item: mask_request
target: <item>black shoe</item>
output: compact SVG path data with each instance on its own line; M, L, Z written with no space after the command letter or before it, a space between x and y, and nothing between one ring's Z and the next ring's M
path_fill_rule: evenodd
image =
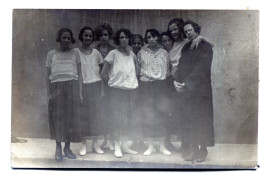
M182 156L185 161L193 161L197 159L198 154L199 150L197 146L193 147L192 146L190 153L187 155Z
M62 160L63 156L62 155L62 149L60 148L56 148L55 157L56 160Z
M204 162L206 158L206 157L208 154L207 148L204 148L199 150L198 155L196 161L197 162Z
M68 157L70 159L76 159L76 155L72 152L70 148L64 148L63 150L66 157Z

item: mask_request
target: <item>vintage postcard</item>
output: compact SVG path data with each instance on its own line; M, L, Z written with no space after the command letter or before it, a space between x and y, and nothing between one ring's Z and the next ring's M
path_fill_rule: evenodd
M258 165L257 157L258 107L259 23L259 10L171 10L153 9L149 10L131 9L127 10L109 9L13 9L12 25L12 111L11 168L78 168L101 169L255 169Z

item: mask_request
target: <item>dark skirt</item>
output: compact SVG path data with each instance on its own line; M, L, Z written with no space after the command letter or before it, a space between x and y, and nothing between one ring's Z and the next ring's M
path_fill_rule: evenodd
M79 94L78 81L74 80L68 81L51 83L50 88L50 99L48 104L49 114L50 134L50 138L59 142L79 142L82 140L80 128L81 124L80 125L79 110Z
M180 121L181 105L179 101L179 97L177 92L175 88L173 82L173 80L170 76L166 81L165 86L167 105L168 116L167 117L167 134L172 134L179 135L180 123L179 125Z
M192 98L183 98L182 104L185 105L183 109L183 113L181 118L180 123L182 127L181 132L181 141L185 144L192 144L205 146L207 147L214 146L215 141L214 140L214 136L213 115L213 108L212 99L204 97L194 97Z
M113 123L112 106L110 96L111 96L110 89L110 88L107 83L103 83L102 89L104 93L104 94L101 98L102 114L103 120L104 118L105 125L103 125L103 134L108 134L112 135L113 133Z
M165 85L166 81L164 80L157 81L145 82L141 81L140 84L140 111L142 119L143 129L143 136L147 138L147 137L152 138L165 136L166 135L166 131L167 117L169 115L168 108L168 103L165 90L166 90Z
M139 121L140 119L138 106L139 104L138 93L138 89L126 90L114 88L110 88L110 93L111 105L110 105L112 113L111 113L113 117L113 127L112 131L114 132L115 139L118 140L123 137L134 138L138 138L140 135L140 130Z
M104 124L102 116L101 98L101 94L102 82L100 81L98 82L87 84L83 84L82 87L83 100L81 104L80 114L81 120L82 133L82 137L93 136L98 136L102 134L103 133L103 129L102 128Z

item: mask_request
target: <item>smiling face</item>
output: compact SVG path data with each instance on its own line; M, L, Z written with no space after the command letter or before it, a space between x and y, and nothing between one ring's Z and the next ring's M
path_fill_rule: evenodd
M93 33L91 30L85 30L82 36L82 38L83 44L88 45L90 45L93 41L93 36L94 38Z
M161 42L163 46L163 48L167 51L169 51L172 47L173 42L169 36L165 35L163 35L162 38Z
M129 37L123 32L121 32L119 36L119 45L123 47L124 47L128 46L129 42Z
M182 36L181 32L180 32L178 27L176 23L172 23L174 24L169 25L169 30L173 39L175 40L179 40Z
M61 35L60 41L60 45L62 49L68 49L69 48L71 43L72 43L71 38L71 34L68 32L63 32Z
M184 26L184 30L186 37L190 40L194 40L198 35L199 34L195 32L194 27L190 24L188 24Z
M158 37L156 35L152 36L151 32L148 32L147 35L147 40L148 44L150 47L154 47L158 45Z
M132 44L133 52L136 54L139 52L143 44L140 38L136 37L135 37Z

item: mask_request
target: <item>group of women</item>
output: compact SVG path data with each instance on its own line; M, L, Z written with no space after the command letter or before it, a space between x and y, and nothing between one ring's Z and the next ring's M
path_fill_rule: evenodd
M51 139L56 140L56 148L55 157L58 161L63 158L61 142L66 142L63 151L65 156L71 159L76 159L76 155L71 151L70 142L83 142L78 155L87 155L87 139L91 138L93 151L102 155L104 145L108 145L114 152L114 156L120 158L125 153L136 155L139 150L134 149L134 144L143 145L145 149L142 154L148 156L157 151L165 155L171 155L171 151L167 147L171 146L170 135L176 133L182 144L180 151L184 160L191 161L195 160L199 162L204 161L207 155L207 147L214 145L213 114L210 75L212 56L212 45L200 35L200 27L194 21L185 21L177 17L169 22L167 31L160 33L155 29L146 30L144 38L139 34L133 34L127 29L119 29L113 36L114 45L110 44L113 34L112 28L107 24L100 25L94 31L91 27L85 26L79 31L78 39L83 43L77 48L71 48L71 44L76 43L71 29L63 28L58 31L56 42L60 43L59 48L50 51L47 56L47 83L49 118ZM103 143L99 144L98 137L102 137ZM99 41L97 45L93 46L95 40ZM133 142L132 147L129 141Z

